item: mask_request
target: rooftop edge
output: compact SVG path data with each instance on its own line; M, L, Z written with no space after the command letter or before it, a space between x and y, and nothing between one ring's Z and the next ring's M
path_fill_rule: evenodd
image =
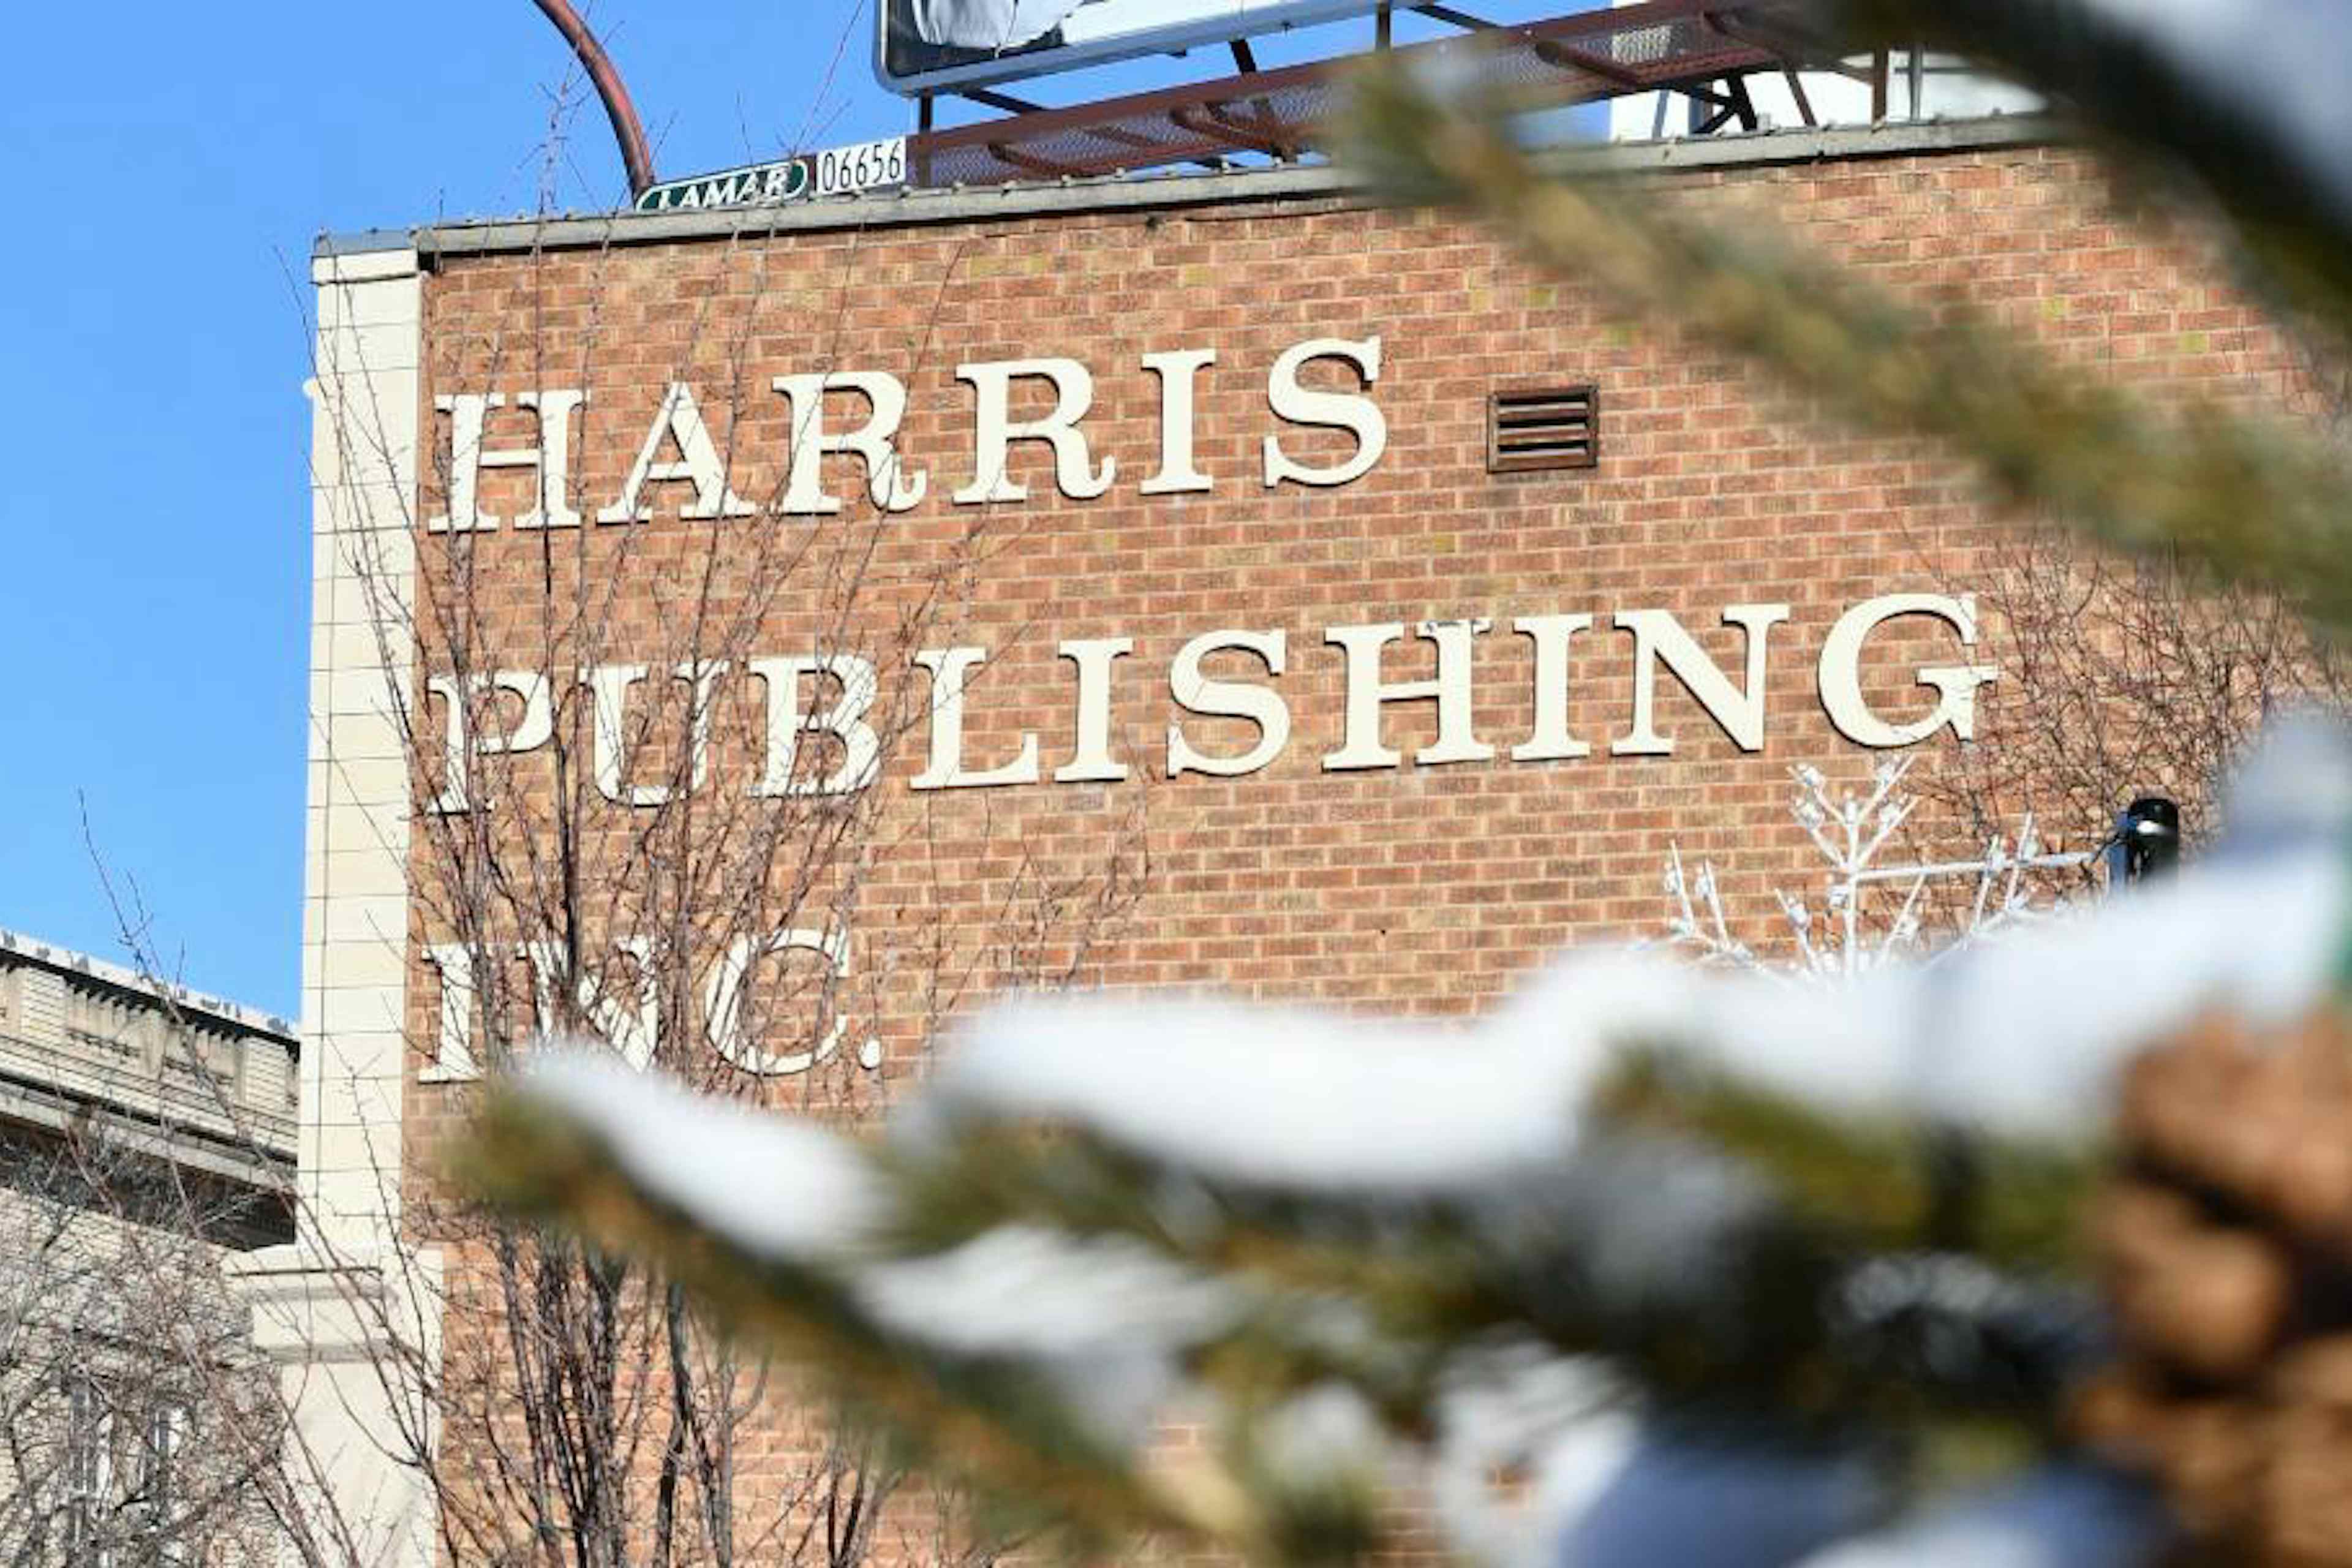
M60 973L82 974L173 1007L214 1016L254 1033L268 1036L292 1047L298 1044L297 1027L284 1017L141 973L133 969L5 928L0 928L0 952Z
M1178 173L874 193L789 205L646 214L631 211L436 223L410 229L373 229L320 236L313 255L320 258L414 249L428 266L432 258L639 245L709 238L761 237L788 233L964 222L981 219L1362 195L1361 184L1344 170L1321 164L1202 173ZM2065 139L2063 128L2051 117L2033 115L1978 119L1885 121L1865 127L1790 128L1658 141L1599 142L1550 150L1543 161L1560 171L1627 173L1694 171L1916 155L2047 143Z

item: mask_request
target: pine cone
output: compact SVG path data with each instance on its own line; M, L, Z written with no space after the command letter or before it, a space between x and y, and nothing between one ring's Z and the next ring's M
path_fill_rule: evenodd
M2116 1462L2157 1478L2189 1532L2230 1561L2291 1568L2352 1568L2352 1032L2332 1010L2275 1037L2252 1038L2228 1019L2212 1019L2135 1064L2123 1089L2120 1165L2094 1217L2093 1241L2121 1345L2116 1363L2084 1393L2074 1412L2078 1432Z

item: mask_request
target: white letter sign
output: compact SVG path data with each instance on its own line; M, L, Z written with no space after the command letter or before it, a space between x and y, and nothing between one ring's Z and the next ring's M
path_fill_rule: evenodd
M1880 596L1857 605L1839 617L1823 646L1818 671L1821 698L1825 710L1838 731L1860 744L1875 748L1901 747L1919 742L1948 724L1958 740L1973 739L1976 689L1997 679L1998 669L1986 666L1942 666L1917 668L1916 680L1938 691L1938 701L1925 717L1906 724L1888 724L1873 710L1861 691L1860 663L1863 647L1870 633L1885 621L1906 615L1929 616L1952 626L1963 648L1974 647L1977 631L1973 598L1916 594Z
M1660 734L1654 726L1657 666L1663 662L1742 751L1756 752L1763 745L1766 694L1767 648L1769 627L1790 617L1788 605L1731 605L1723 611L1724 624L1740 626L1747 633L1746 690L1737 689L1670 612L1660 610L1621 612L1613 617L1614 627L1633 631L1636 645L1632 731L1611 744L1612 755L1668 755L1675 749L1673 738Z
M909 785L916 790L974 787L1035 783L1039 779L1038 744L1034 732L1023 733L1020 749L1013 760L993 769L968 771L963 763L963 696L969 672L986 661L986 650L976 647L921 650L914 662L932 672L930 747L928 766Z
M1286 480L1312 486L1339 486L1368 473L1385 451L1387 430L1383 415L1373 400L1361 395L1318 392L1300 386L1297 373L1310 360L1328 357L1344 359L1356 365L1367 387L1379 379L1381 339L1376 335L1359 342L1335 339L1310 340L1286 351L1276 362L1269 381L1268 400L1275 414L1293 424L1349 429L1357 437L1358 449L1349 460L1328 468L1308 468L1287 458L1275 436L1263 437L1264 486L1272 489Z
M567 504L569 430L572 413L587 401L585 392L574 390L525 391L516 396L517 406L537 412L541 436L537 447L485 449L482 445L488 412L505 405L503 394L437 395L436 408L452 415L452 434L448 513L427 520L427 531L435 532L488 531L499 527L499 518L479 512L477 500L479 470L486 468L528 468L536 471L539 504L515 520L517 529L577 527L582 520Z
M1328 772L1399 766L1401 754L1381 742L1381 714L1386 702L1434 699L1438 706L1437 739L1414 753L1417 765L1490 760L1494 748L1475 740L1471 728L1473 639L1491 626L1484 619L1421 622L1418 636L1435 644L1437 669L1433 679L1388 683L1381 675L1382 648L1404 635L1400 623L1328 628L1324 641L1346 649L1345 725L1343 747L1323 757L1322 767Z
M651 521L652 510L640 500L646 484L684 480L695 486L695 500L679 513L686 521L749 516L755 510L735 494L729 484L725 467L712 441L690 388L684 382L671 383L618 499L597 514L601 525ZM666 439L676 443L680 458L674 461L656 460Z
M1044 440L1053 447L1057 488L1068 498L1082 500L1096 498L1108 489L1116 471L1115 459L1106 456L1098 470L1089 473L1087 445L1076 424L1091 407L1094 385L1090 374L1080 362L1063 357L960 364L956 378L974 385L977 395L974 479L951 498L959 505L1025 500L1027 489L1008 479L1007 459L1010 444L1016 439ZM1055 387L1056 405L1046 418L1015 424L1009 417L1011 383L1021 375L1047 378Z
M761 797L850 794L868 786L880 771L880 740L865 720L877 691L877 671L869 661L850 654L797 658L755 658L746 660L746 668L763 680L767 698L763 772L751 793ZM806 733L829 734L841 742L844 758L829 777L795 779L799 736ZM813 715L800 706L801 679L809 674L829 677L836 683L840 694L832 707Z
M1220 631L1202 634L1185 644L1171 664L1170 683L1172 699L1187 710L1206 715L1245 718L1261 731L1258 743L1241 756L1223 759L1200 752L1190 744L1179 725L1171 723L1167 730L1167 773L1171 779L1188 772L1227 777L1245 775L1269 764L1285 748L1291 730L1288 707L1276 692L1260 686L1204 679L1200 666L1210 652L1232 647L1258 655L1269 675L1279 677L1286 668L1286 634L1277 629L1265 632Z
M906 389L897 377L879 372L844 371L820 374L779 375L771 384L789 400L793 433L787 482L780 509L792 515L826 515L839 512L841 502L823 489L820 470L823 454L853 453L865 460L872 504L887 512L907 511L920 502L927 492L927 474L921 470L905 471L894 441L907 407ZM824 394L835 388L864 394L872 408L864 426L844 435L827 436L824 428Z

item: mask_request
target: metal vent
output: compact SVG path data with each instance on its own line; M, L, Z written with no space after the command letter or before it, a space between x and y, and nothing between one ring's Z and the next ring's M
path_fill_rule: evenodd
M1546 384L1496 389L1490 396L1487 463L1489 472L1519 472L1596 468L1599 455L1598 397L1596 385Z

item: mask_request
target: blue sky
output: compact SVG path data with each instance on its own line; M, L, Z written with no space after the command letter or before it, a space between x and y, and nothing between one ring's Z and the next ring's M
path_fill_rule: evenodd
M551 116L566 127L554 166L553 205L593 210L625 195L610 135L592 99L555 113L570 56L530 0L427 0L400 7L246 0L228 5L150 4L32 6L11 16L12 82L0 102L0 142L11 154L15 233L0 261L0 425L13 451L0 520L0 924L110 958L125 956L100 860L123 902L143 904L153 950L185 982L281 1013L297 1008L308 601L307 405L308 258L315 234L531 210L540 204ZM869 0L604 0L591 13L624 70L667 175L904 131L912 111L871 79ZM1192 62L1147 62L1024 89L1055 103L1230 68L1196 54ZM1261 46L1266 64L1357 46L1369 23ZM1507 17L1579 8L1514 1L1480 9Z

